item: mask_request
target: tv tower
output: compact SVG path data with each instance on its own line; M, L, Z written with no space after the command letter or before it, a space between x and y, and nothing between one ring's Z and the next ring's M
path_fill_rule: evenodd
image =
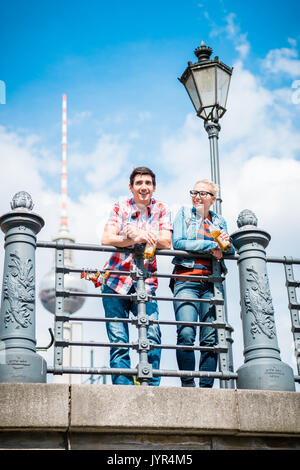
M74 237L70 234L68 226L67 209L67 98L65 93L62 98L62 162L61 185L61 208L60 227L58 233L53 239L53 241L63 241L67 243L71 243L75 242ZM40 286L40 299L44 307L51 313L55 314L55 266L54 263L52 269L43 279ZM85 293L86 291L78 274L71 273L64 276L64 289L80 293ZM64 365L69 366L80 366L79 361L81 362L81 347L74 347L64 351ZM83 305L85 301L85 297L73 296L64 298L64 312L72 314L79 310ZM64 330L64 338L70 340L81 340L82 334L82 324L73 322L75 323L65 323ZM64 249L64 265L69 268L74 268L73 257L73 251ZM74 375L66 378L63 374L63 376L54 376L55 381L71 382L72 376L72 383L78 382L79 376Z

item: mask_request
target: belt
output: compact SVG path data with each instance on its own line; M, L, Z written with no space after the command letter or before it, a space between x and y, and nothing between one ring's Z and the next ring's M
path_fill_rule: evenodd
M174 280L175 282L180 281L190 280L192 282L201 282L203 283L210 282L206 279L190 279L189 275L190 276L193 276L193 274L190 274L185 277L185 276L181 278L174 278ZM184 275L182 272L182 274L180 273L175 273L173 274Z

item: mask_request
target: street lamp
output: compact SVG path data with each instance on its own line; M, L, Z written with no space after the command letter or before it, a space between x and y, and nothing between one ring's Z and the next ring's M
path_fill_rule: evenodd
M188 61L188 66L179 80L184 85L196 111L198 117L204 119L204 126L208 134L210 145L211 179L219 186L219 192L216 200L215 209L217 213L221 214L221 196L218 147L218 137L220 129L219 120L226 111L226 105L231 76L233 69L218 60L218 56L211 60L212 49L204 44L203 40L200 46L194 52L199 61L194 64Z

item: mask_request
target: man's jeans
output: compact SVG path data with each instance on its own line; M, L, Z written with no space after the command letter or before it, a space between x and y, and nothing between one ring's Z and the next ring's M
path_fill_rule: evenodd
M128 318L130 310L137 317L137 304L129 299L104 297L102 299L106 318ZM129 343L129 334L128 323L122 322L106 322L106 329L110 343ZM128 348L114 348L112 347L110 351L110 368L130 368L130 357ZM154 324L148 326L147 336L150 342L156 344L161 344L161 332L158 324ZM159 369L161 354L161 349L156 348L148 352L148 360L152 365L153 369ZM158 307L156 299L146 303L146 314L153 320L158 320ZM133 385L133 376L112 375L112 383L119 385ZM116 292L104 284L102 289L102 293L109 294L116 294ZM153 377L148 385L157 386L160 384L160 377Z
M207 303L194 302L184 301L183 302L175 301L173 303L175 313L176 321L195 322L211 322L215 320L215 307ZM174 297L179 298L187 298L208 299L213 297L213 284L207 282L177 281L174 287ZM177 345L184 345L193 346L195 341L196 331L196 327L181 325L177 325ZM177 349L176 353L179 370L195 370L195 353L192 351ZM200 371L215 371L217 366L217 353L204 351L201 354L199 368ZM200 346L214 346L217 342L216 330L209 326L202 326L200 329ZM214 382L214 378L200 378L199 386L211 388ZM187 377L181 377L182 386L195 387L195 382L193 378Z

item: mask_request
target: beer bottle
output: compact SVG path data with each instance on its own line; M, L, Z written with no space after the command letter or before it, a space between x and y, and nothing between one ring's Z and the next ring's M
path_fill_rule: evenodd
M208 221L209 225L209 229L211 234L216 242L217 242L219 246L222 251L226 251L229 247L230 245L230 241L228 240L223 240L220 236L221 230L214 225L207 219L206 221Z
M144 258L149 260L152 259L155 253L156 248L157 244L157 240L154 245L151 245L147 242L145 246L144 253ZM149 228L153 231L154 231L158 239L159 225L157 215L154 220L150 223L147 224Z
M153 258L156 248L157 243L156 241L155 245L150 245L147 241L144 251L144 258L149 260Z

